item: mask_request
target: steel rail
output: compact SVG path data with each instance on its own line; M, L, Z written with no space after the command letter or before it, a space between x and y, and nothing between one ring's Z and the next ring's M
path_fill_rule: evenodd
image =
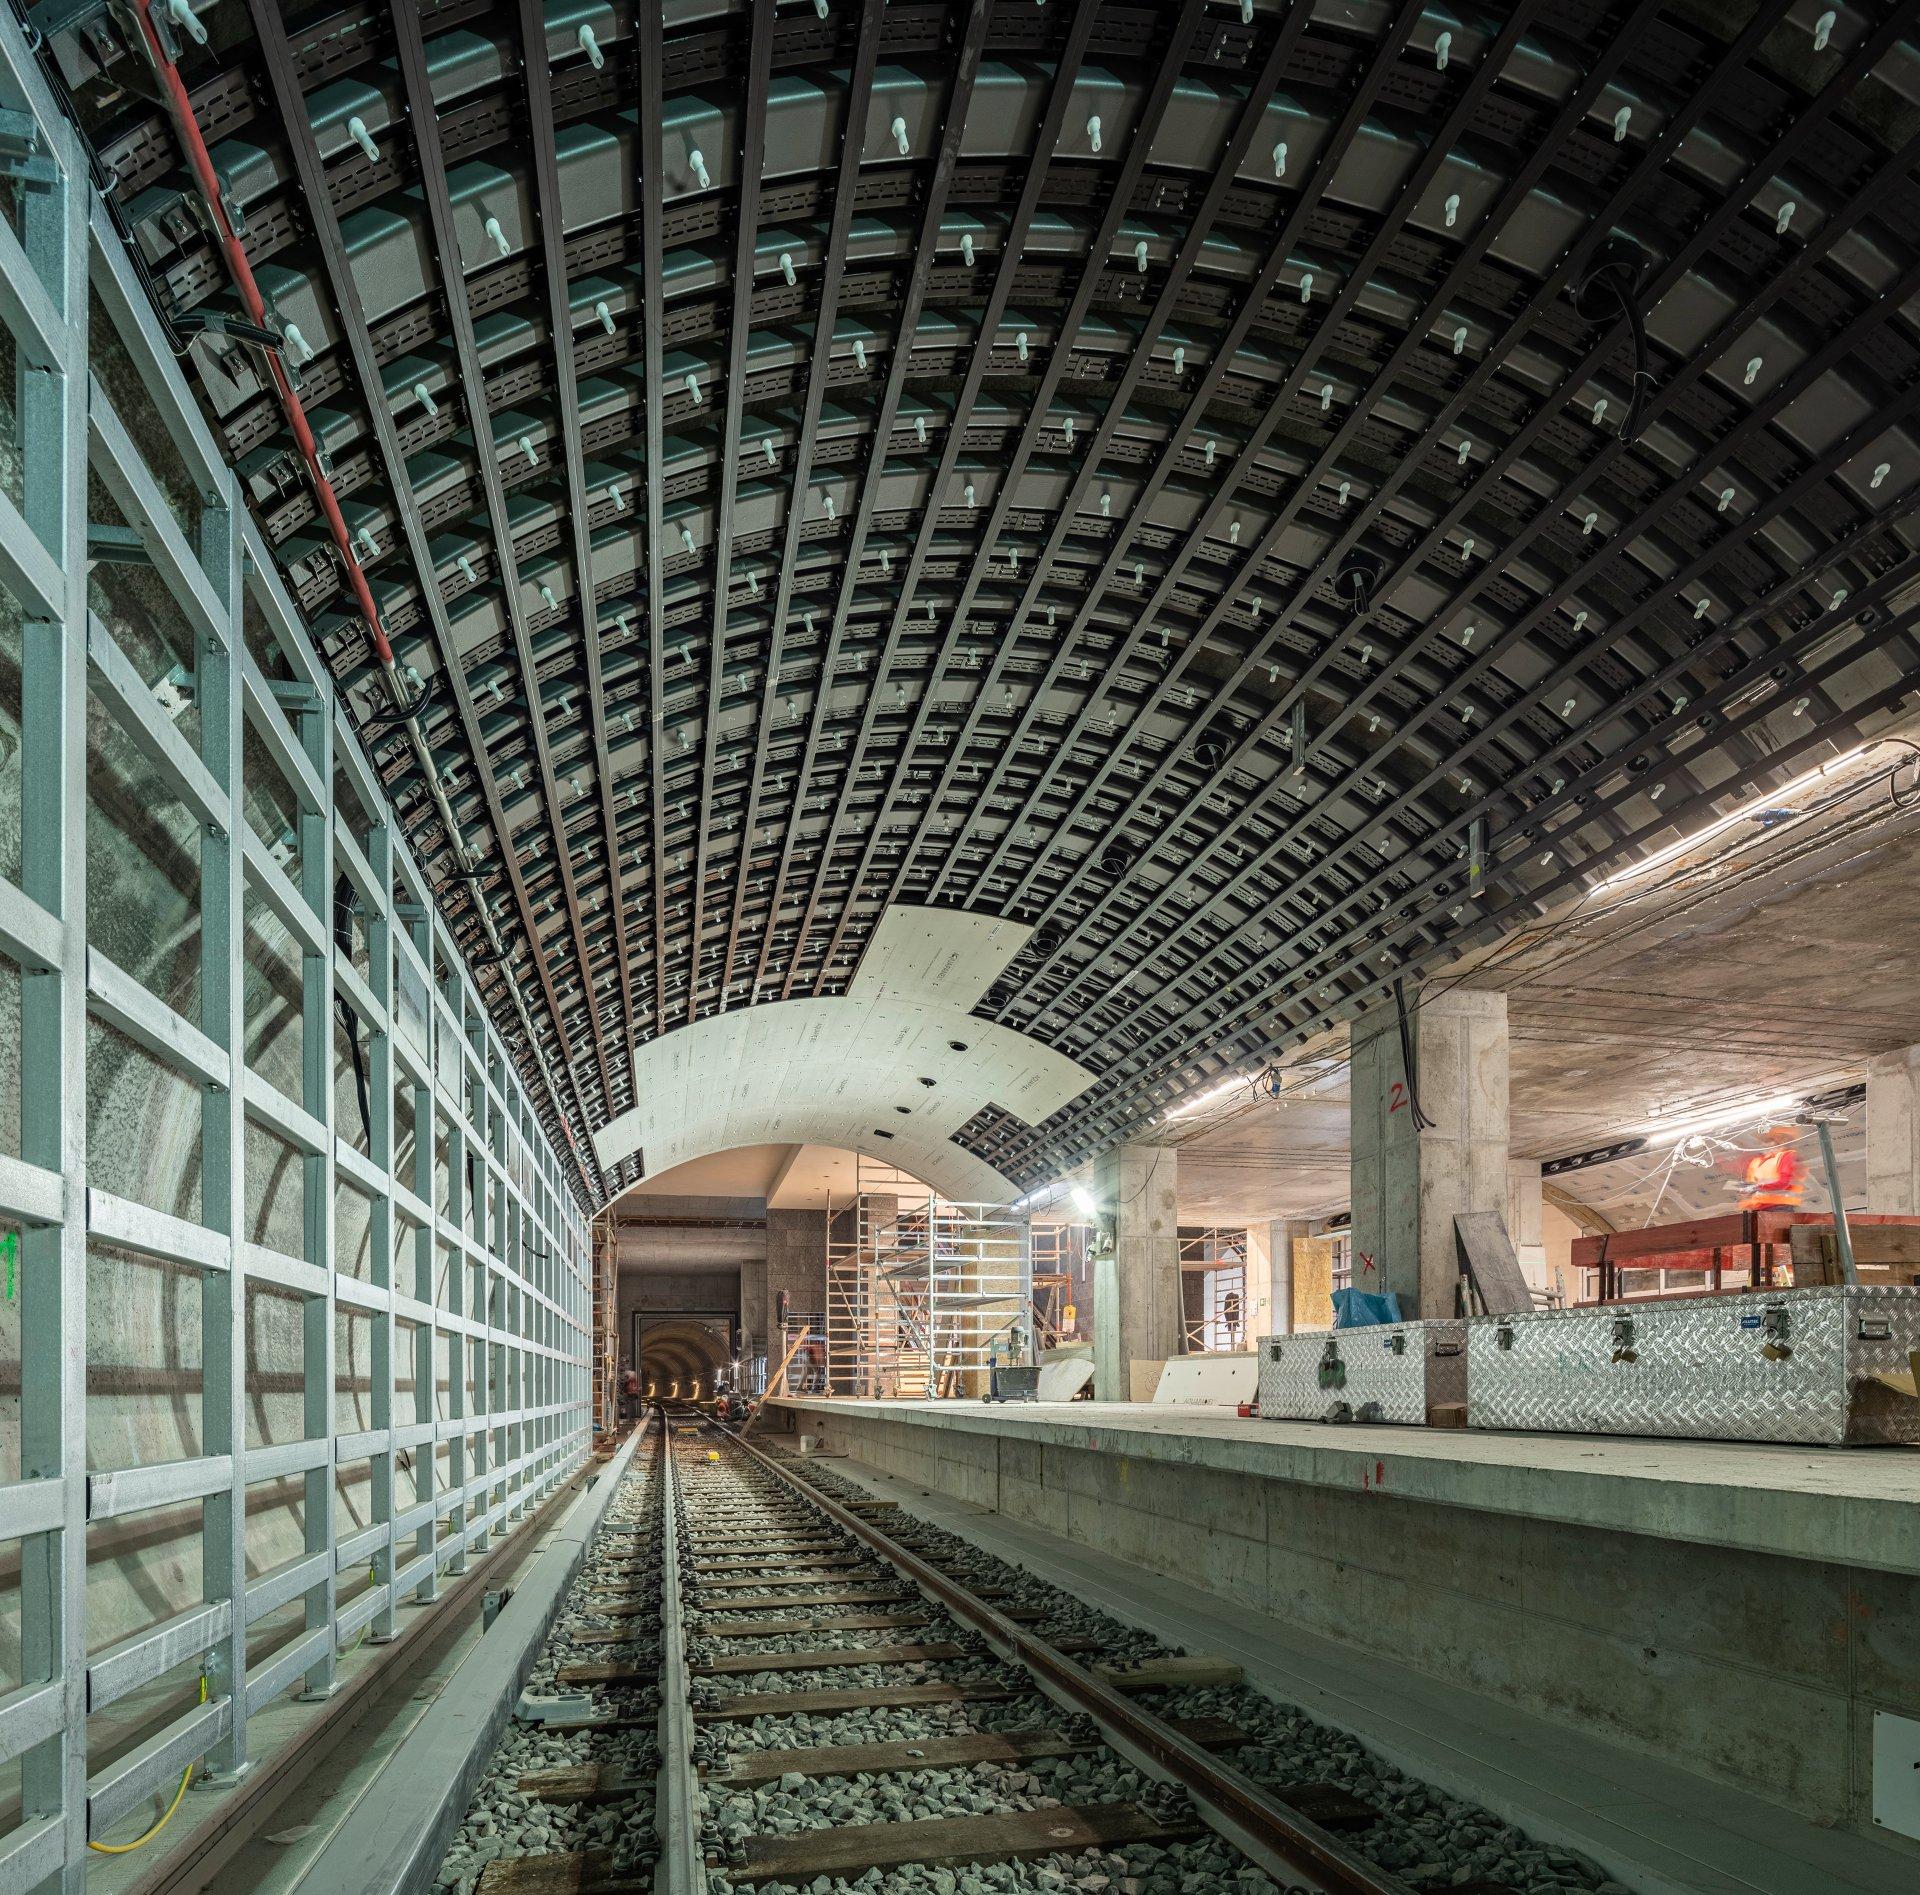
M916 1584L926 1595L979 1635L1002 1659L1025 1667L1048 1697L1091 1719L1115 1751L1157 1778L1177 1784L1190 1795L1202 1820L1262 1869L1295 1886L1304 1874L1326 1895L1415 1895L1409 1883L1365 1860L1328 1831L1001 1612L774 1457L715 1422L714 1430Z
M656 1865L655 1889L662 1895L706 1895L708 1883L702 1836L680 1567L681 1498L673 1448L674 1421L664 1404L657 1409L660 1420L660 1500L662 1527L660 1578L661 1650L659 1737L660 1764L654 1818L662 1852Z
M604 1463L589 1457L514 1532L499 1538L450 1581L433 1616L408 1615L372 1662L352 1672L283 1747L257 1762L136 1884L140 1895L173 1895L223 1885L214 1878L272 1822L302 1779L365 1727L368 1714L404 1671L423 1674L472 1626L472 1613L498 1576L517 1573L515 1589L524 1590L573 1507L603 1478L612 1481L603 1500L609 1503L649 1424L644 1420ZM410 1730L428 1716L430 1706L415 1706ZM418 1784L407 1791L417 1817L420 1800Z

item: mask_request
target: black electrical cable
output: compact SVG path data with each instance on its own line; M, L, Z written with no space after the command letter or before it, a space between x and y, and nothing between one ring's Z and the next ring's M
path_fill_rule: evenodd
M1396 976L1393 986L1404 1078L1415 1131L1430 1129L1436 1123L1424 1113L1419 1100L1414 1073L1414 1063L1410 1022L1404 994L1404 982Z
M1889 776L1888 783L1890 800L1895 808L1904 811L1920 804L1920 778L1903 795L1898 782L1898 775L1901 768L1920 769L1920 745L1904 737L1886 737L1878 741L1899 745L1915 753L1912 763L1895 765Z
M365 1060L359 1040L358 1025L350 1004L344 996L336 994L336 1006L348 1039L356 1083L357 1101L362 1124L363 1137L371 1146L370 1101ZM352 885L349 876L342 874L337 877L333 900L333 937L336 948L350 959L352 947Z
M409 722L430 709L442 693L443 677L438 675L423 686L416 698L410 703L392 707L385 711L370 715L361 722L360 734L365 737L392 725Z
M1631 401L1621 434L1623 445L1631 445L1637 440L1647 393L1655 379L1649 364L1649 348L1643 314L1622 284L1610 281L1609 286L1615 289L1622 314L1629 326L1634 352Z

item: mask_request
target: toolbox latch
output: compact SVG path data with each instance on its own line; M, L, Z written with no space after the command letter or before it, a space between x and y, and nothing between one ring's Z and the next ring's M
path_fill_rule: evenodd
M1497 1346L1503 1350L1511 1350L1514 1342L1514 1327L1510 1322L1502 1321L1497 1324L1495 1334Z
M1766 1359L1775 1361L1787 1359L1793 1353L1789 1343L1790 1313L1785 1302L1775 1302L1765 1306L1763 1328L1766 1341L1761 1352Z
M1885 1316L1861 1315L1858 1320L1857 1336L1859 1340L1876 1341L1887 1341L1891 1339L1891 1320Z
M1406 1351L1406 1337L1404 1333L1397 1333L1386 1339L1386 1348L1389 1353L1396 1355L1403 1355Z
M1346 1368L1339 1355L1337 1343L1330 1338L1325 1345L1318 1371L1318 1384L1324 1388L1343 1388L1346 1380Z
M1637 1361L1637 1352L1634 1347L1634 1323L1632 1317L1615 1317L1612 1326L1612 1361L1616 1363L1631 1363Z

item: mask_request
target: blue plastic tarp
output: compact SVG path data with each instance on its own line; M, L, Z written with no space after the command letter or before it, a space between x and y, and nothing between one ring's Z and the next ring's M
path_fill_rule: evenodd
M1396 1293L1380 1293L1351 1288L1333 1291L1334 1329L1338 1330L1401 1322L1403 1318Z

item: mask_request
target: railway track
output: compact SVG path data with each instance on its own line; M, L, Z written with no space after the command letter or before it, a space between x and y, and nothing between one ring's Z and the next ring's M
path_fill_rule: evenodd
M1623 1890L1592 1865L1389 1769L1356 1742L1252 1691L1229 1663L1175 1651L825 1472L687 1419L661 1425L660 1442L629 1475L529 1684L530 1717L577 1693L573 1730L515 1720L438 1880L465 1895L721 1895L735 1889L766 1895L981 1895L988 1890L1187 1895L1278 1889L1345 1895Z

